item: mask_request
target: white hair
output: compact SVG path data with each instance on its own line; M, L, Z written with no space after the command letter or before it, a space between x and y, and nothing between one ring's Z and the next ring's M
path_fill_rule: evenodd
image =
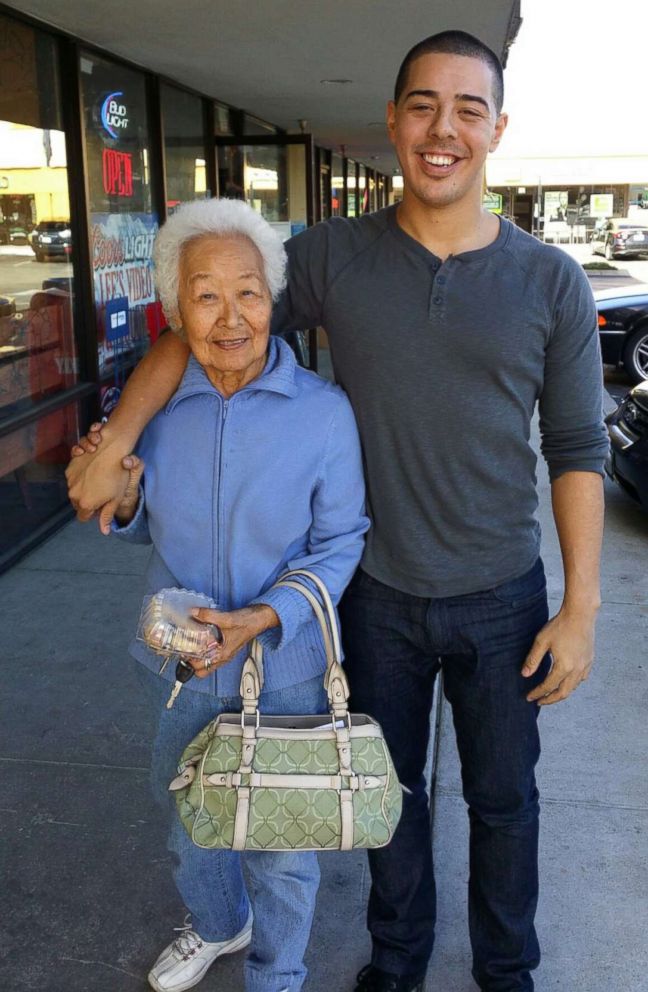
M209 200L198 200L181 204L161 227L156 237L153 254L155 269L155 279L160 299L170 326L176 331L180 330L178 296L180 255L183 247L189 240L206 235L226 236L237 235L249 238L261 255L265 277L273 302L277 299L286 284L286 254L281 238L262 216L246 203L240 200L214 198Z

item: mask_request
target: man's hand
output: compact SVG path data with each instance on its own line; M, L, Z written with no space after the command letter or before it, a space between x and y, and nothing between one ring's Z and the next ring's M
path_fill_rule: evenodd
M526 696L528 701L536 701L541 706L553 704L567 698L579 684L588 678L594 659L594 639L596 611L571 612L564 607L539 631L522 669L523 676L529 677L535 673L546 653L550 652L553 660L551 669L545 680Z
M119 435L113 436L108 425L103 426L95 424L91 426L88 439L82 438L79 445L72 449L73 457L66 470L69 497L80 521L85 522L91 519L99 512L99 524L101 532L108 535L115 511L122 500L129 480L129 472L122 466L122 460L130 455L128 449L124 450L124 445L129 443Z
M128 471L128 481L122 498L115 510L115 518L122 527L131 522L135 514L139 500L139 484L146 464L134 454L122 459L122 467Z
M235 656L239 650L265 630L279 625L279 618L271 607L261 604L257 604L226 613L205 608L198 608L191 611L191 615L200 622L217 625L222 634L222 643L215 640L209 645L204 658L200 660L188 659L194 670L197 677L203 678L209 675L212 670L225 664ZM209 668L205 668L205 659L211 662Z

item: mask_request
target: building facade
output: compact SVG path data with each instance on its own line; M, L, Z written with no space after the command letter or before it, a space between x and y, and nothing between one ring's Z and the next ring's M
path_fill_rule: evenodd
M640 224L648 224L648 155L636 155L509 158L496 153L488 162L487 175L489 192L500 198L501 211L512 218L520 227L548 241L588 241L598 220L613 217L634 217Z
M334 150L317 146L310 134L288 134L270 123L135 66L67 35L0 9L0 521L0 569L7 567L70 516L64 476L70 446L92 417L109 414L131 369L160 333L166 323L154 291L151 254L157 226L183 201L216 195L245 199L286 237L330 216L354 216L386 206L391 196L391 178ZM317 335L310 335L310 365L317 366Z

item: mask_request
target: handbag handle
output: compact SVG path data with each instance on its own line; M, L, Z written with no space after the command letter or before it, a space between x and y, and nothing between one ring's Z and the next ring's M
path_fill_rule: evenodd
M275 588L291 588L303 595L309 602L321 629L326 657L326 670L324 676L324 685L331 709L336 719L347 719L348 707L349 688L341 663L341 646L335 611L328 589L319 576L305 569L294 569L283 574L275 584ZM244 714L257 714L259 697L263 687L264 680L262 644L255 638L250 645L250 652L242 670L240 688ZM297 580L302 577L314 583L323 603L303 583Z

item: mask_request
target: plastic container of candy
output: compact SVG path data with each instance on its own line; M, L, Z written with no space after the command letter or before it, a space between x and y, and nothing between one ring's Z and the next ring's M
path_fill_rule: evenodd
M165 658L177 657L199 659L203 657L209 644L221 637L220 629L215 625L201 623L190 616L189 611L194 608L204 607L213 609L217 608L217 604L209 597L201 593L181 588L168 588L144 599L136 636L157 654Z

